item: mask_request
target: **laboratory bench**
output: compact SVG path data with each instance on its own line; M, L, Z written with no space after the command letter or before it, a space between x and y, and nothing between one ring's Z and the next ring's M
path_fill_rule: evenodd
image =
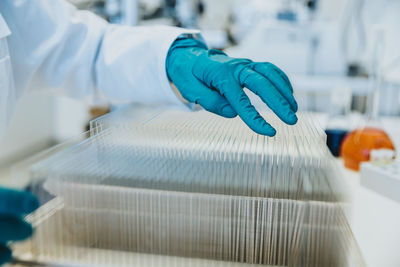
M389 267L395 267L400 266L400 255L399 251L400 245L400 203L360 185L360 177L359 173L342 167L345 179L351 191L352 201L350 220L351 228L358 243L367 266L372 267L378 267L382 266ZM342 160L338 160L343 167Z

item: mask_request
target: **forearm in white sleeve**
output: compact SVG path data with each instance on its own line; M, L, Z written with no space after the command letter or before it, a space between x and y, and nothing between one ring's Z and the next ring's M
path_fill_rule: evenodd
M12 32L9 38L10 53L14 72L15 84L19 95L29 89L43 89L47 88L58 89L73 97L84 97L94 94L97 89L113 102L170 103L179 103L179 100L171 88L168 81L165 68L165 60L170 45L180 34L197 32L173 27L132 27L111 25L99 17L89 12L78 10L70 4L63 0L1 0L0 5L0 11Z
M143 103L158 103L162 102L177 103L182 103L171 88L166 72L165 65L167 53L169 48L175 39L180 35L186 33L196 33L196 31L173 27L162 26L152 27L138 27L116 26L109 25L107 28L100 47L99 54L96 64L96 77L98 88L109 98L113 100L138 100Z

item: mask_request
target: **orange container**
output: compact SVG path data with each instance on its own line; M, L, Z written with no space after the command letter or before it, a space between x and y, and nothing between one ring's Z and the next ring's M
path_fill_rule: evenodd
M343 158L345 167L351 169L358 171L360 167L361 162L370 161L370 151L374 149L389 149L396 150L389 136L381 129L373 127L367 127L362 129L357 129L348 134L345 138L341 146L341 157Z

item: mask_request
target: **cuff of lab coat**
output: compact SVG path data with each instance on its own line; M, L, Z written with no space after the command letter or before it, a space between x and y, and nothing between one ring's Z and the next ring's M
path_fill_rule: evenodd
M199 34L199 31L166 26L138 27L133 27L109 25L103 37L96 62L95 76L96 78L96 87L99 93L103 94L111 103L121 104L131 102L146 104L165 104L183 107L186 106L178 97L171 87L166 70L166 60L169 49L172 43L180 36L184 34Z
M158 62L159 62L158 70L160 82L160 88L165 95L168 102L176 105L177 106L184 107L192 109L192 105L180 98L171 85L167 75L166 68L166 60L169 49L174 41L179 37L190 34L193 35L198 35L201 39L199 30L186 29L173 27L162 26L166 28L165 29L165 33L167 36L162 44Z

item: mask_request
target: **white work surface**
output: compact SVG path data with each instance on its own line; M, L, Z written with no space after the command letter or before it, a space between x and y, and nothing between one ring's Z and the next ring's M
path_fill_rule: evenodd
M368 267L400 267L400 204L390 199L360 185L360 177L359 173L353 171L347 170L343 168L343 172L352 192L353 202L350 223L352 229ZM339 163L343 166L342 162Z

